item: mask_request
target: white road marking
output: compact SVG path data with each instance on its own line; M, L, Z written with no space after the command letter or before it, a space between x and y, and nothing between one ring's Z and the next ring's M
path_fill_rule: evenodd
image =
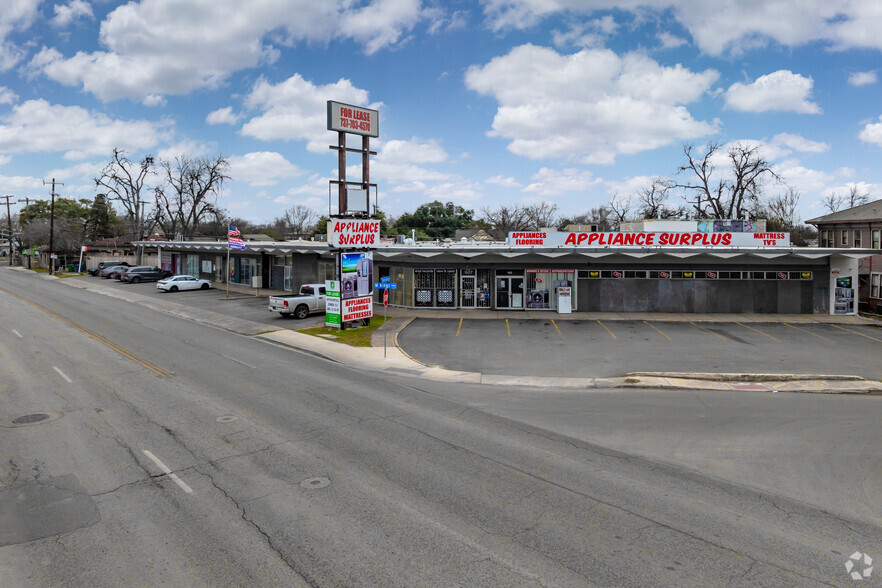
M72 380L57 367L53 366L53 369L65 380L69 383L72 383Z
M219 354L226 358L250 368L255 369L256 369L256 367L233 357L223 354Z
M23 338L23 337L17 330L13 329L12 328L12 332L19 338Z
M149 451L145 449L143 453L157 465L163 473L167 475L171 479L183 490L188 494L193 493L193 490L175 474L162 462Z

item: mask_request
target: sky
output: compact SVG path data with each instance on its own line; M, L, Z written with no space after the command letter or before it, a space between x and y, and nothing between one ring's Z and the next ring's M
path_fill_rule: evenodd
M96 178L118 146L136 160L224 155L229 161L232 180L225 184L218 202L233 216L258 223L271 221L292 205L304 205L327 214L330 180L337 176L336 133L327 130L326 101L333 100L379 110L379 138L372 140L371 181L376 182L379 208L395 216L431 201L453 202L477 211L502 205L554 203L563 215L578 215L616 198L625 199L657 177L675 178L687 143L700 152L708 142L755 144L786 184L769 183L765 192L772 196L794 187L801 194L799 212L803 220L824 214L823 197L856 187L872 199L882 198L882 85L882 5L876 0L491 0L476 1L358 0L143 0L131 2L0 0L0 195L48 199L51 178L64 183L55 192L69 198L94 198ZM360 157L349 155L348 180L360 178Z

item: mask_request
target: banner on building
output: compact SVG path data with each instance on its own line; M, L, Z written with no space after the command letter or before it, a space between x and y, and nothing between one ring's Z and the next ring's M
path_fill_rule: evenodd
M790 247L790 234L781 232L746 233L668 232L511 232L508 236L508 245L525 246L570 247L596 247L629 246L662 248L671 247Z

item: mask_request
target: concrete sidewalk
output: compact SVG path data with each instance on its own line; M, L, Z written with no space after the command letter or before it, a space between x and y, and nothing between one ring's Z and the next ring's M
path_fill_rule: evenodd
M354 347L297 332L288 328L270 328L263 324L177 303L170 300L106 287L97 282L60 280L64 284L126 301L247 336L253 336L343 364L371 371L427 378L435 381L506 386L525 386L549 389L647 388L656 389L784 392L874 394L882 394L882 382L851 376L809 376L797 374L633 373L611 378L582 378L531 376L511 376L458 371L421 364L398 347L398 334L416 317L439 318L497 318L542 319L567 317L571 320L636 320L663 321L827 323L858 325L879 325L876 321L855 316L805 315L694 315L650 313L629 314L613 313L575 313L568 315L536 311L498 313L491 311L451 311L400 309L388 309L395 315L387 324L374 332L371 347ZM375 315L382 316L383 306L375 306ZM383 347L383 333L387 336L387 347ZM40 276L46 279L59 280L52 276Z

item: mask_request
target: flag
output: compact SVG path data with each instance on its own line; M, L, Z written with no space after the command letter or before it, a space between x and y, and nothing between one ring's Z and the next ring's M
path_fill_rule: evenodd
M228 249L245 250L246 248L240 233L238 229L233 225L229 225L228 236Z

